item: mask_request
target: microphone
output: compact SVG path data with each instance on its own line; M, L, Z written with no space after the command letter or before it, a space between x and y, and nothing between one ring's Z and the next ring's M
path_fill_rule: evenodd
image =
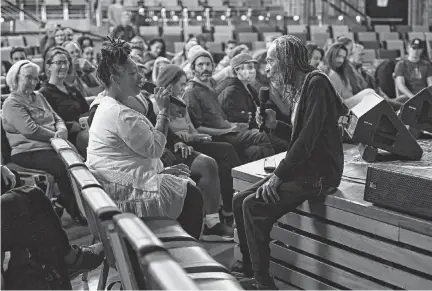
M269 99L270 95L270 92L268 87L261 87L260 89L259 96L260 104L259 109L259 113L263 119L263 122L259 129L259 132L263 132L264 131L265 123L265 118L266 104Z
M148 92L148 93L152 94L154 93L154 89L158 87L154 84L150 82L143 82L145 83L141 84L138 85L140 89ZM187 106L183 101L176 98L171 95L170 96L170 102L182 108L186 108Z

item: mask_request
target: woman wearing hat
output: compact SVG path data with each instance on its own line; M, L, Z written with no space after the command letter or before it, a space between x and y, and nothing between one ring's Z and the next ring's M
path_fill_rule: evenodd
M66 140L68 137L68 131L66 125L60 117L52 108L43 95L38 92L33 92L39 80L38 76L40 68L35 64L29 61L25 60L15 63L11 68L6 77L6 81L12 92L3 105L3 128L6 132L6 136L12 149L11 160L18 165L23 167L40 170L44 171L54 176L60 188L60 196L66 209L76 223L84 224L85 220L80 215L76 203L74 193L71 187L67 170L64 164L56 153L52 148L50 142L51 138L58 137Z

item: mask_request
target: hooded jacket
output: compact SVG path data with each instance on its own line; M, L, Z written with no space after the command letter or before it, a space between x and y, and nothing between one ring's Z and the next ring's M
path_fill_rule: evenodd
M338 187L341 180L344 164L344 157L341 131L339 125L339 118L349 112L328 78L325 74L319 71L313 71L307 75L300 93L293 126L291 127L287 124L279 121L275 130L276 135L282 136L291 133L291 142L285 158L281 162L275 171L274 174L284 181L305 177L310 178L322 178L324 186L334 187Z
M248 112L252 112L254 114L259 103L258 97L258 93L253 86L249 86L249 91L240 80L236 77L231 77L224 80L217 85L215 90L218 95L218 100L223 110L226 115L229 122L248 123L249 119L249 115Z

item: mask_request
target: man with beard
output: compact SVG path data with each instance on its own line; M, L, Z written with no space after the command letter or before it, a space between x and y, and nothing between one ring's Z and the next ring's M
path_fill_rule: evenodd
M234 217L236 222L240 248L243 255L243 265L237 262L232 271L241 271L245 277L255 277L254 285L259 289L276 289L275 284L269 273L270 250L269 245L272 226L281 216L295 209L304 202L329 192L339 186L343 170L344 158L340 130L338 124L339 117L347 111L328 78L321 72L309 65L307 49L299 38L290 35L280 37L273 42L268 51L266 73L274 87L286 98L290 99L292 127L276 119L276 113L270 109L266 109L265 127L273 130L279 136L292 135L291 143L286 155L273 173L248 189L235 195L233 202ZM260 126L263 122L263 118L257 114L257 122Z
M251 162L275 154L272 146L266 134L260 133L257 129L249 130L249 126L247 122L239 123L233 123L228 121L218 101L218 96L214 89L215 81L211 78L214 67L213 59L210 53L203 49L200 49L193 52L190 59L192 72L194 77L188 84L185 90L184 99L187 103L189 112L191 119L199 133L211 135L213 141L228 142L234 146L243 162Z

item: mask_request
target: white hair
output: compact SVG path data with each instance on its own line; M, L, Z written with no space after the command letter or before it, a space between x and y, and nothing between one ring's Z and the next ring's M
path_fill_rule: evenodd
M18 85L18 75L23 68L30 67L36 68L39 75L40 69L40 67L36 64L28 60L21 60L12 65L12 66L9 70L6 76L6 82L9 87L11 91L15 91L17 89Z

